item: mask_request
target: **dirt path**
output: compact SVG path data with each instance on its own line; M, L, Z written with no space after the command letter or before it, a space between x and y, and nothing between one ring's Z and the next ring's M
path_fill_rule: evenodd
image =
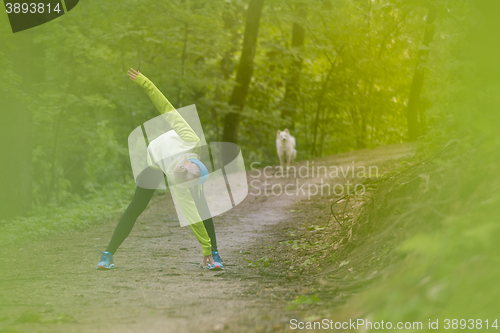
M108 271L96 271L95 266L100 256L95 251L105 249L117 220L106 221L90 230L49 237L0 254L0 332L241 332L274 332L289 331L288 321L301 314L287 308L291 301L309 288L313 282L291 269L287 272L263 267L251 267L258 259L274 257L276 261L286 261L285 252L273 252L277 244L291 238L287 231L308 219L307 215L296 214L298 201L307 199L305 195L254 195L258 189L264 190L264 176L256 177L257 173L249 171L250 180L257 180L246 200L234 209L215 219L219 247L226 269L223 273L208 271L200 266L200 247L189 228L179 228L170 195L165 193L156 195L148 209L142 214L130 236L115 255L116 270ZM315 161L315 165L384 165L390 169L398 166L389 162L412 152L408 146L395 145L337 155ZM268 180L268 189L294 183L295 179L272 178ZM300 184L317 184L321 180L315 176L300 180ZM344 183L350 176L341 177L335 182Z

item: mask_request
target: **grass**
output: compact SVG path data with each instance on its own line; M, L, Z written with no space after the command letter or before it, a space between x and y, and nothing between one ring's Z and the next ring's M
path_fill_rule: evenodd
M485 325L488 319L490 328L500 310L500 288L497 282L500 278L500 227L498 209L500 205L500 175L498 171L499 155L491 153L492 144L499 150L498 144L486 138L475 138L473 145L467 140L423 163L414 163L401 172L394 174L373 186L372 198L367 200L360 214L352 223L352 234L359 240L369 240L371 235L377 235L385 242L399 235L395 249L400 259L397 263L386 269L385 278L372 285L366 292L354 299L346 311L346 317L352 317L354 312L376 320L393 321L423 321L427 326L427 319L440 320L441 329L447 320L475 319L474 325Z
M0 224L0 248L10 245L20 240L35 239L49 235L59 233L63 233L78 230L82 230L103 220L113 217L126 209L135 188L134 182L127 184L112 184L84 198L75 199L73 202L62 207L35 207L32 214L27 217L21 217L8 221L2 221Z

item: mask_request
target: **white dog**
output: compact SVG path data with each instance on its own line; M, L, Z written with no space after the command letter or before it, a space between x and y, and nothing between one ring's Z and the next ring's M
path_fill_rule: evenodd
M283 131L277 130L277 137L276 142L279 159L282 170L286 170L287 167L291 167L296 157L295 138L290 134L288 128Z

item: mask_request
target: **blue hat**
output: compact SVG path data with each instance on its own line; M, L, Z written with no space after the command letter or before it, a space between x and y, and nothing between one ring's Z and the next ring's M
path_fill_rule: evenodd
M196 159L189 159L190 161L194 163L199 167L201 171L201 175L199 180L198 181L195 185L201 184L205 182L208 178L209 177L209 173L207 168L200 160Z

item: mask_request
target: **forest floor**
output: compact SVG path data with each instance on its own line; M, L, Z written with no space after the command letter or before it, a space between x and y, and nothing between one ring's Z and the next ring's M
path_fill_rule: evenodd
M249 181L253 181L248 197L234 209L214 219L220 253L224 261L225 271L209 271L201 266L201 248L189 229L179 227L170 195L165 192L156 194L149 208L142 214L130 236L115 254L116 270L96 271L96 265L111 236L118 218L105 221L89 230L57 235L16 246L0 254L0 333L37 332L290 332L290 319L313 320L333 317L336 309L369 284L370 279L398 257L391 252L387 242L367 242L357 239L335 238L336 221L332 219L329 206L341 196L326 193L310 197L301 191L295 192L296 184L317 184L322 181L317 176L266 179L256 171L248 171ZM414 154L410 145L390 145L371 150L362 150L316 159L314 165L346 167L377 166L380 176L401 167L400 158ZM274 184L275 193L288 184L294 195L255 195L258 190L264 191L264 179L270 194ZM342 207L344 215L354 214L360 200L353 200ZM357 182L350 172L329 182L343 184Z

